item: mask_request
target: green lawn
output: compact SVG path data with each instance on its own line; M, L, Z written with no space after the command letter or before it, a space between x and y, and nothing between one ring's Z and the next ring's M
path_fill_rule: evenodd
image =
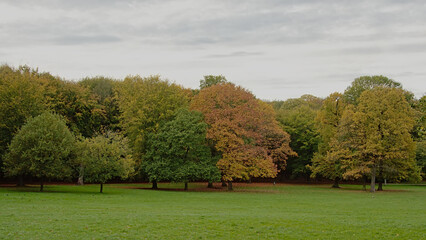
M385 186L385 191L373 194L361 191L361 186L344 185L342 189L332 189L325 185L290 185L262 186L254 185L234 186L235 192L218 191L208 192L159 191L123 188L124 187L150 187L146 184L129 184L127 185L105 185L103 194L98 193L100 185L72 186L45 186L45 193L38 192L38 186L24 188L0 187L0 238L5 239L185 239L426 239L426 186L391 185ZM182 184L159 184L159 188L183 188ZM206 186L193 183L189 185L192 189Z

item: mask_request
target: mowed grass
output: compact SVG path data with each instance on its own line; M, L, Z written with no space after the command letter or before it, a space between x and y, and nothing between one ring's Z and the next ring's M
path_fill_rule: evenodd
M333 189L326 185L275 185L243 184L234 186L235 192L217 190L208 192L201 191L205 184L191 183L189 192L164 190L155 191L141 188L149 188L149 184L105 185L103 194L98 193L99 185L74 186L68 185L47 185L43 193L38 192L38 185L24 188L0 187L0 238L5 239L426 239L426 186L391 185L385 186L385 191L372 194L361 190L361 186L351 185L344 185L342 189ZM159 188L183 188L182 184L159 184Z

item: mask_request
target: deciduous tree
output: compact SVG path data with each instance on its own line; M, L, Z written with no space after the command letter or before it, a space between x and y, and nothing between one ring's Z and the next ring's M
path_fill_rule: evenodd
M343 96L346 102L354 105L358 105L361 94L366 90L370 90L376 87L400 88L402 88L400 83L388 78L384 76L378 75L380 76L362 76L354 80L348 88L344 92Z
M354 120L358 127L357 132L362 135L356 149L357 155L358 166L368 167L371 175L371 191L375 191L375 179L378 178L379 184L379 190L381 190L383 179L392 179L398 181L404 179L408 179L418 181L420 177L418 168L415 163L415 144L410 134L414 124L413 113L401 89L384 88L378 87L371 90L362 92L357 111L354 115Z
M56 77L52 77L44 82L44 98L46 101L48 108L64 117L69 128L76 135L81 135L84 137L91 137L100 132L102 123L106 117L100 106L97 105L95 96L87 89L74 82L62 80Z
M165 123L159 128L158 132L149 134L147 145L147 152L144 158L143 164L145 171L149 176L151 181L156 180L156 181L169 180L177 182L184 182L186 191L188 182L197 180L218 181L220 178L220 174L216 166L217 159L212 156L210 149L206 141L206 134L207 124L203 121L203 117L201 113L184 109L178 109L173 119Z
M218 84L226 83L228 82L226 78L224 76L220 75L217 76L213 75L208 75L204 76L204 79L200 80L200 89L202 89Z
M129 139L130 145L133 151L133 157L140 168L143 156L146 152L146 138L149 133L156 133L159 127L161 122L165 122L169 120L173 117L174 111L184 106L188 105L190 91L180 86L161 79L157 76L142 78L138 76L128 77L117 86L118 102L119 108L122 113L121 118L122 127ZM153 182L154 186L157 183Z
M286 175L288 175L292 178L296 178L302 176L309 178L311 172L306 166L310 164L314 154L318 149L318 144L320 140L319 132L315 123L315 119L318 111L321 107L322 103L322 99L309 95L303 95L302 97L295 99L289 99L278 104L278 102L270 103L275 107L277 118L284 130L290 134L291 138L290 146L294 151L298 153L298 156L290 157L287 162Z
M43 86L36 80L43 76L39 74L37 70L31 69L26 66L22 66L17 69L12 68L6 65L0 66L0 169L2 169L2 156L7 152L7 147L11 142L13 137L17 132L25 123L28 118L37 116L46 109L45 102L43 96Z
M419 99L414 101L413 107L414 111L415 121L414 129L412 131L412 136L416 144L416 160L418 165L422 170L423 180L426 176L426 96Z
M312 159L312 165L309 167L312 172L311 177L315 177L318 175L334 180L333 187L339 187L338 183L342 177L343 171L341 170L340 159L341 152L337 150L338 144L337 134L339 125L344 109L347 104L340 93L333 93L324 100L323 104L316 117L317 127L320 134L320 141L318 145L318 151Z
M53 179L64 179L70 177L72 173L72 164L75 148L75 138L69 130L64 121L59 115L46 112L34 118L29 119L27 123L22 127L14 137L9 147L9 151L4 162L4 168L7 175L12 176L27 174L41 179L40 191L43 191L43 183L46 178Z
M79 144L79 159L78 161L79 165L83 166L84 176L86 182L100 183L100 192L103 193L103 184L116 177L123 179L125 179L133 173L134 169L134 163L129 150L127 139L116 133L108 132L103 135L99 135L92 138L83 139Z
M278 171L277 164L284 168L286 160L289 155L295 154L291 149L289 145L289 135L279 128L272 108L258 100L249 91L230 83L220 83L207 88L202 89L198 95L196 95L191 103L191 108L202 112L209 127L207 133L207 138L212 142L216 152L221 155L217 165L222 174L222 179L229 182L228 188L232 189L232 181L239 179L247 180L253 177L275 177Z
M87 89L93 94L97 104L96 109L102 114L99 114L101 122L100 123L102 129L107 130L117 131L121 129L119 122L120 113L117 100L115 88L116 85L120 83L116 80L104 77L94 77L92 78L86 78L79 82L79 86L80 85Z

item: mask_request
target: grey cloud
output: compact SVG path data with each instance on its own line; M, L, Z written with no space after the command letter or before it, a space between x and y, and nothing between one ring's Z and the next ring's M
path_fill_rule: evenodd
M206 55L205 58L224 58L237 57L241 57L256 56L264 54L261 52L251 52L241 51L237 51L227 54L214 54Z
M29 23L20 21L18 21L13 24L1 24L0 28L4 30L0 34L3 44L14 46L37 45L67 45L90 44L94 44L113 43L122 41L122 38L110 34L110 31L104 30L102 24L98 24L86 23L82 20L65 17L61 19L42 20Z
M328 50L321 50L321 53L328 54L340 55L344 54L345 55L349 54L350 55L372 55L384 53L422 53L426 52L426 38L424 38L425 42L417 43L409 43L399 44L385 45L376 43L376 44L373 43L369 44L374 46L364 46L356 47L340 48Z
M88 1L84 0L75 0L71 1L65 0L42 0L34 1L12 0L4 0L3 2L13 6L17 6L21 8L30 8L39 7L57 10L80 10L82 11L95 8L96 9L105 9L117 7L128 6L136 1L133 0L92 0Z
M407 53L405 52L416 53L422 53L426 52L426 39L425 37L425 42L417 43L398 44L392 48L393 51L398 52Z
M119 42L123 40L115 36L109 35L92 35L94 36L86 35L72 35L68 36L64 35L66 36L62 36L52 39L54 42L60 45L74 45L91 44L95 44Z
M279 89L291 88L290 94L305 93L303 89L323 90L322 96L362 75L362 71L373 71L391 73L396 71L411 72L410 81L419 81L419 89L424 89L421 63L425 61L426 41L426 4L422 1L379 0L375 1L333 1L297 0L289 1L275 0L259 1L255 0L239 1L208 1L186 0L182 1L84 0L69 1L51 0L29 1L5 0L0 2L0 53L0 61L29 61L42 66L50 67L60 75L61 71L70 75L64 77L78 78L91 72L122 75L142 71L165 74L171 78L184 79L197 79L205 72L215 71L233 76L243 86L247 83L254 89L262 89L266 96ZM95 44L105 44L111 51L96 52L90 56L99 60L104 65L93 66L89 58L76 61L69 56L75 67L62 66L60 61L54 61L58 54L50 52L56 48L62 55L74 50L87 51ZM395 54L395 59L387 58L386 64L380 64L380 54ZM350 61L340 61L347 55L355 55ZM124 52L119 60L113 55L120 51ZM261 78L253 79L252 73L259 74ZM190 62L199 59L200 53L205 61ZM252 60L257 56L261 56L257 62ZM129 59L138 59L130 63ZM394 70L397 65L400 69Z
M426 72L402 72L394 74L394 76L401 77L422 77L426 76Z
M379 54L385 51L384 50L383 47L377 46L369 46L365 47L353 47L345 48L335 49L328 51L324 51L327 53L332 53L338 55L348 55L346 54L355 55Z
M225 4L221 14L210 14L208 10L215 11L206 4L206 10L207 16L190 15L187 11L193 11L191 2L182 2L182 9L176 10L164 8L170 1L80 1L37 1L37 6L62 10L75 9L82 12L92 10L92 12L86 14L87 19L77 19L70 13L60 19L36 20L29 25L40 34L50 33L79 36L92 32L100 36L107 36L113 32L125 38L136 39L145 43L158 45L162 44L189 47L196 45L209 45L222 44L231 45L276 44L274 45L312 43L322 41L358 41L387 38L391 36L398 37L403 34L395 34L392 30L393 26L403 25L408 23L420 24L426 20L421 8L412 8L410 4L403 5L403 10L395 12L380 12L379 4L366 1L357 2L347 1L342 4L331 1L320 3L313 1L270 1L264 2L248 1L243 4L234 2L218 2ZM148 24L143 21L146 12L158 11L159 20L154 23ZM359 29L370 29L370 33L346 37L345 32L351 32ZM107 14L123 14L123 18L117 22L110 22ZM411 15L403 14L406 8L411 9ZM9 1L9 4L23 4L21 2ZM97 11L103 15L98 17ZM6 30L13 27L8 25ZM20 26L26 25L20 22Z

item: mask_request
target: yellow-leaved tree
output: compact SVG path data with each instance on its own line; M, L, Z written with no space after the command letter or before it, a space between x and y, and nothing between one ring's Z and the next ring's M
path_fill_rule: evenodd
M420 172L415 160L415 144L411 136L410 132L413 128L414 123L413 112L404 95L403 89L389 88L378 87L371 90L364 91L360 96L357 111L353 113L352 122L348 124L353 126L351 133L353 136L351 140L351 151L353 155L348 166L348 170L344 177L355 176L361 172L370 174L371 178L371 187L370 191L374 192L376 179L378 180L379 185L378 190L382 190L382 184L384 179L391 179L395 181L405 180L418 181L421 179Z

